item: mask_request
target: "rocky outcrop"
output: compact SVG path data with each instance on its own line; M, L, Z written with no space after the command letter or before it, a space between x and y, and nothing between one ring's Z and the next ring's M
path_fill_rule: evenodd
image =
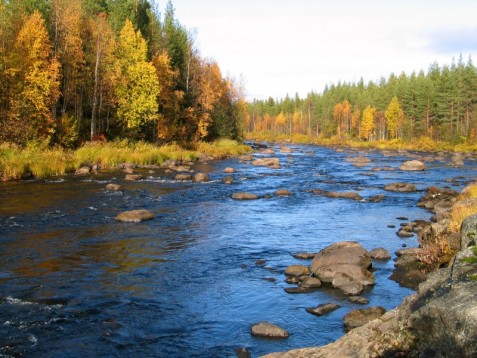
M133 210L131 211L127 211L119 214L114 218L118 221L125 222L132 222L137 223L155 218L155 215L151 212L147 210Z
M286 338L290 335L289 334L286 330L280 327L269 322L260 322L252 326L251 331L252 335L256 336L272 338Z
M418 291L405 299L401 305L363 326L354 329L333 343L320 347L298 349L283 353L274 353L264 356L270 358L327 357L442 357L477 357L477 249L475 242L477 235L477 214L466 218L462 226L461 243L462 248L447 266L429 274L427 280L419 285Z
M387 311L383 307L378 306L362 309L357 309L351 311L343 317L343 321L345 326L345 329L349 331L350 330L364 325L369 322L382 316Z
M409 171L422 171L426 169L426 167L424 163L420 161L416 160L410 160L412 161L407 161L401 164L399 168L400 170Z

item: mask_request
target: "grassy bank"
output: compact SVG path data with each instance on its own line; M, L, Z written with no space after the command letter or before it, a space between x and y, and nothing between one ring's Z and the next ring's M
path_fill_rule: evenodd
M123 163L134 163L140 165L159 165L166 160L176 160L193 161L203 156L219 159L244 154L251 151L249 147L230 140L223 139L212 143L198 143L193 150L186 150L175 144L164 145L159 147L149 143L141 142L118 141L114 142L91 142L86 144L74 151L57 148L52 149L38 144L31 144L25 148L21 148L15 145L6 143L0 145L0 180L15 180L29 177L42 178L60 175L70 172L84 164L99 164L104 168L111 168Z
M304 144L311 144L325 146L344 146L353 148L364 149L399 150L435 151L470 152L477 152L477 144L464 142L456 144L447 142L435 141L427 137L423 137L417 138L411 141L406 141L399 139L372 141L363 141L340 138L336 136L329 138L321 138L314 136L299 134L288 135L267 131L262 132L250 132L246 133L246 139L250 140L270 142L284 142L288 141L293 143Z

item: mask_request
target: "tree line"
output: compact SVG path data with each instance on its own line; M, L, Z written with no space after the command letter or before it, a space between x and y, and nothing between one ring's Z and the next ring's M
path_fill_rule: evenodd
M398 139L411 141L422 136L437 140L458 143L465 141L475 143L477 130L477 70L470 57L465 63L461 55L457 61L453 60L451 65L440 66L436 63L432 64L427 71L414 72L409 75L403 73L398 76L392 74L387 78L365 84L362 79L356 83L340 83L327 86L321 94L311 92L304 98L287 96L283 99L253 100L248 106L248 111L244 119L246 131L271 131L280 133L313 135L324 138L355 139L368 141Z
M239 85L232 79L224 78L217 63L212 60L201 57L194 45L194 37L175 17L173 5L169 2L162 16L153 1L140 0L0 0L0 142L12 142L23 145L31 141L46 141L64 146L75 146L86 140L126 138L162 143L175 142L183 144L222 137L237 139L242 135L241 119L247 109Z

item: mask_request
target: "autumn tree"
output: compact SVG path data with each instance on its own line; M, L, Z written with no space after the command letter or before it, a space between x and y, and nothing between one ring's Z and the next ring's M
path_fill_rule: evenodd
M157 138L163 141L170 141L175 139L178 126L177 120L180 115L181 109L181 102L184 96L184 92L176 89L176 85L179 75L179 71L172 68L170 57L166 51L164 51L158 55L157 53L153 56L152 63L156 71L156 74L161 84L161 90L157 98L159 109L158 107L157 134Z
M375 120L376 108L372 107L368 105L364 110L362 114L362 117L359 129L359 134L361 139L370 140L373 134L373 133L375 126Z
M390 136L396 138L398 137L399 132L404 124L404 113L400 106L400 105L396 96L394 96L389 104L385 113L386 123L388 130Z
M10 139L23 144L28 140L38 138L45 138L50 134L53 126L53 119L52 106L59 97L59 78L60 64L53 55L52 48L43 18L40 13L35 11L25 19L23 26L19 32L11 54L13 58L10 70L12 77L12 85L9 97L10 105L8 129L11 133Z
M160 91L159 83L154 66L149 62L147 62L147 45L142 36L140 31L135 32L131 21L127 20L120 34L118 44L117 51L119 78L118 84L115 92L117 100L117 112L118 118L124 127L128 129L137 131L141 125L155 121L157 118L157 112L158 108L157 97Z

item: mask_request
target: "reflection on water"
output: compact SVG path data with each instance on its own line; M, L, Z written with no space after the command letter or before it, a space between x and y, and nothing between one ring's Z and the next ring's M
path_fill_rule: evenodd
M223 357L234 356L236 347L247 347L254 356L274 351L328 343L343 334L342 317L355 306L339 293L329 288L303 295L289 295L284 292L283 271L288 265L308 263L293 258L291 253L302 251L315 252L336 241L356 240L368 249L382 246L393 252L405 245L417 245L416 239L399 239L388 225L399 225L398 216L406 216L412 219L429 219L429 213L415 207L421 193L392 193L382 191L383 186L394 181L413 182L421 190L432 185L443 187L450 183L459 189L477 173L473 161L468 161L465 168L451 168L429 157L429 170L419 173L395 170L405 158L402 154L385 155L379 152L339 152L328 149L306 146L298 147L291 155L279 154L283 169L273 170L231 160L206 164L196 169L209 172L212 183L178 183L162 171L145 175L148 179L138 182L125 182L119 173L110 172L84 178L67 178L59 180L0 183L0 223L0 356L134 356L157 357L210 356ZM393 268L393 261L374 264L377 284L363 294L375 305L393 308L411 291L387 279ZM250 335L251 324L266 319L284 327L292 334L286 341L261 340ZM315 189L337 191L357 190L365 199L378 194L386 195L381 203L360 202L327 198L311 193ZM154 220L136 224L117 223L114 218L120 211L146 208L157 214ZM327 302L339 303L342 307L328 316L318 318L305 312L304 308ZM231 200L230 195L238 191L250 191L270 198L244 202ZM235 166L234 185L222 184L223 167ZM368 156L372 161L364 166L356 166L345 159L358 155ZM108 181L123 185L123 192L108 192L103 188ZM287 188L294 194L289 197L273 197L274 190ZM265 265L257 265L256 260L265 260Z

